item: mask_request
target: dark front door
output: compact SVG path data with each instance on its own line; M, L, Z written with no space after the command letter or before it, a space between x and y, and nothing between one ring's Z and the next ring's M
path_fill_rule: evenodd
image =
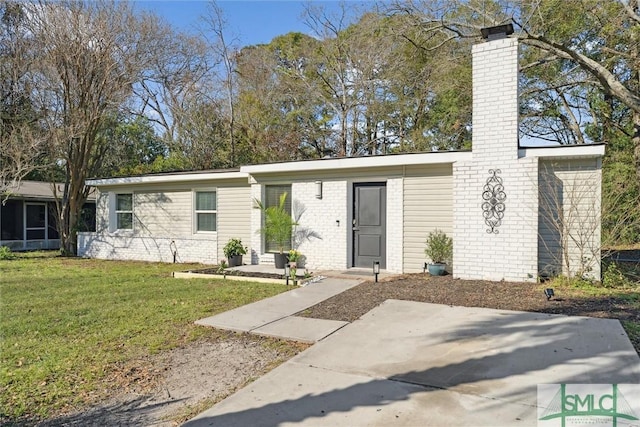
M353 226L353 266L371 268L374 261L380 262L381 268L385 268L386 252L386 183L356 183L354 187Z

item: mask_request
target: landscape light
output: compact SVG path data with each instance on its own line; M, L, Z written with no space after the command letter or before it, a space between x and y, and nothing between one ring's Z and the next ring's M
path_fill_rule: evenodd
M287 263L285 263L284 271L285 271L286 284L287 286L289 285L290 269L290 265Z
M546 288L544 291L544 293L547 298L547 300L550 300L554 295L554 290L551 288Z
M375 277L375 281L377 284L378 280L378 275L380 272L380 262L378 261L374 261L373 264L373 273Z

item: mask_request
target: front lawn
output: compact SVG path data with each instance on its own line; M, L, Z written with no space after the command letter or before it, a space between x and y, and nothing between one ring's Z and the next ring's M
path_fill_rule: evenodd
M181 345L215 331L193 325L195 320L283 292L288 289L284 285L204 279L178 280L171 277L171 271L190 269L198 266L63 258L44 253L19 255L17 259L0 261L0 423L46 417L56 412L96 401L104 396L118 371L155 353Z

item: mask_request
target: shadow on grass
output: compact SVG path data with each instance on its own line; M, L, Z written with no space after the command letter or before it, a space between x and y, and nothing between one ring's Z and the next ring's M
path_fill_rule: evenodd
M162 422L162 416L165 412L163 410L168 406L172 406L184 400L182 399L159 401L154 400L151 396L138 396L126 399L118 399L114 402L90 408L82 412L56 417L36 424L40 427L95 426L143 426L156 425ZM17 423L13 425L22 425Z

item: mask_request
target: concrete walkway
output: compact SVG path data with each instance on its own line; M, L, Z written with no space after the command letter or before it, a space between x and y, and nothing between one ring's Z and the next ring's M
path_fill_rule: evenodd
M362 279L349 279L333 277L326 277L321 280L299 288L216 315L196 321L195 324L240 332L246 332L309 343L314 343L326 337L347 324L347 322L299 317L293 315L361 283Z
M223 426L469 426L560 426L560 420L540 421L544 414L562 407L554 400L559 394L559 384L606 384L605 392L611 393L611 384L619 383L618 399L622 394L631 407L624 410L640 417L640 360L619 322L615 320L428 304L409 301L388 300L356 321L344 327L186 423L186 427ZM275 303L262 307L273 312L272 320L284 315L284 310L276 314ZM552 384L543 394L538 394L537 386ZM260 323L246 319L248 329ZM594 389L582 388L583 394L598 392ZM611 425L609 416L604 424Z

